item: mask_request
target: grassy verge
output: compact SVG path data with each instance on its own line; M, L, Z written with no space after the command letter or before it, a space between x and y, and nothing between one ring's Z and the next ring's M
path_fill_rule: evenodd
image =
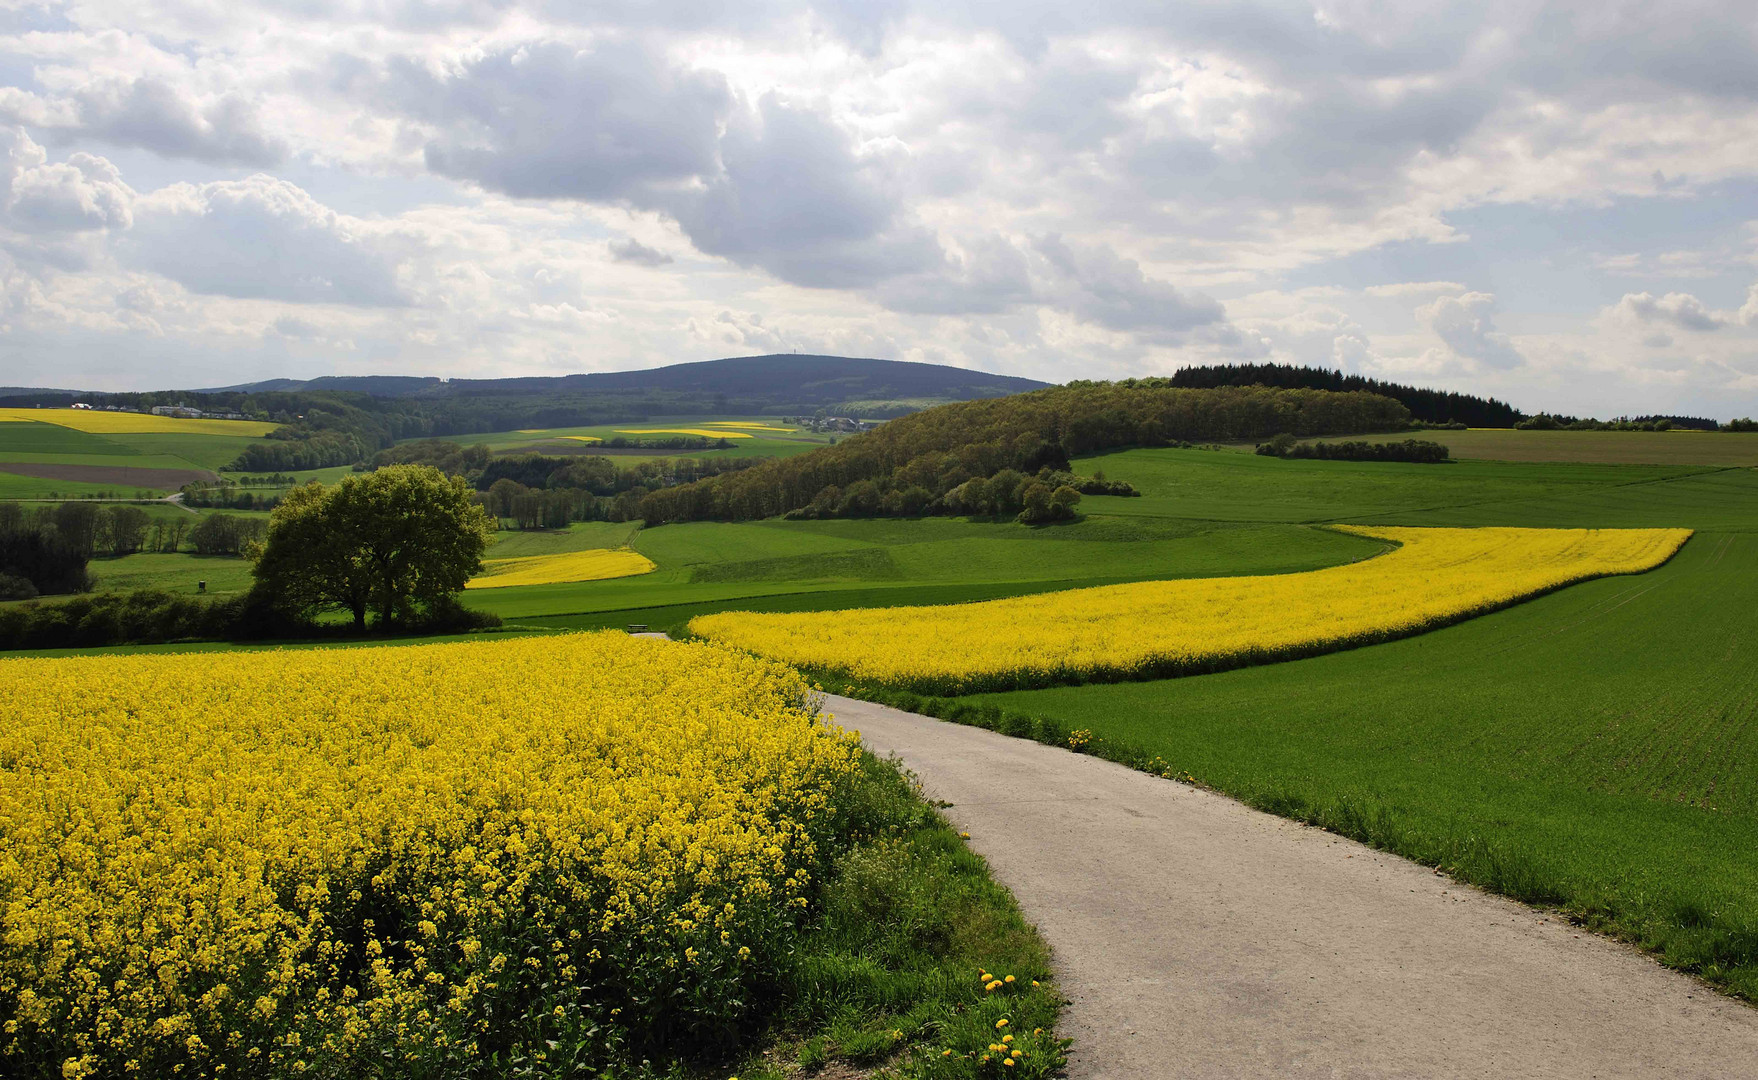
M930 1080L994 1076L1048 1077L1062 1066L1066 1044L1053 1034L1060 1001L1049 981L1049 949L1019 912L1011 896L894 764L865 755L863 772L839 806L850 817L849 845L837 855L791 967L783 972L767 1048L749 1055L735 1074L746 1080L783 1077L836 1062L885 1075Z

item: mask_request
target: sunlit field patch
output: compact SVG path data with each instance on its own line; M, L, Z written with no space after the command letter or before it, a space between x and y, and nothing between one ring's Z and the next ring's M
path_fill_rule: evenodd
M790 433L797 432L798 428L776 426L764 423L743 421L712 421L704 423L706 427L721 428L735 428L756 431L779 433Z
M224 435L260 437L279 426L273 423L243 420L188 419L148 414L76 409L35 409L11 408L0 410L0 421L36 421L96 434L127 434L150 433Z
M1595 577L1648 570L1666 561L1691 535L1684 529L1340 528L1401 546L1373 559L1301 574L1140 582L960 605L791 613L726 612L698 616L688 624L693 633L786 662L931 693L955 693L1174 675L1280 660L1406 635L1479 614L1564 585Z
M701 428L649 428L647 429L618 429L618 434L663 434L728 439L751 438L750 434L736 431Z
M481 589L601 580L645 574L657 569L656 564L645 556L629 549L589 549L580 551L518 557L486 561L484 574L469 581L466 589Z
M0 927L0 1073L8 1076L599 1075L621 1061L735 1038L793 940L832 831L832 793L860 769L853 740L818 723L804 680L784 667L728 650L602 634L407 647L0 661ZM555 1068L520 1073L497 1065L555 1054Z
M597 443L603 441L601 437L588 435L567 435L560 438L589 443Z

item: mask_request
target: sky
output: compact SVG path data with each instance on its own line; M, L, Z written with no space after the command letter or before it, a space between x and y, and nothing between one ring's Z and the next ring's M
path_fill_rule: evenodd
M321 374L554 375L787 351L926 361L1056 381L1155 375L1198 363L1296 362L1500 397L1532 413L1758 415L1758 9L1749 0L1561 3L1289 2L790 0L183 0L0 1L0 384L113 390L209 386Z

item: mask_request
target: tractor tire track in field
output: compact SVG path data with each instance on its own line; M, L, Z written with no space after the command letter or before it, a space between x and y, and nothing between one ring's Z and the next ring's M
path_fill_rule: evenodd
M1627 948L1517 903L1458 884L1426 868L1322 831L1250 809L1229 798L1084 755L833 695L826 709L878 754L899 756L986 858L1054 948L1060 988L1070 998L1061 1033L1075 1040L1069 1078L1347 1077L1720 1078L1758 1075L1758 1012Z

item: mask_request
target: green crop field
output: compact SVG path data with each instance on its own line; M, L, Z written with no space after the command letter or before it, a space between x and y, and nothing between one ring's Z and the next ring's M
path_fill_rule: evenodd
M1322 824L1531 902L1550 903L1750 997L1758 995L1758 677L1758 648L1749 613L1758 608L1758 468L1701 462L1515 461L1468 458L1444 465L1283 460L1239 451L1131 450L1081 460L1076 471L1131 481L1143 497L1086 497L1079 521L1044 527L950 518L670 524L586 522L565 530L498 533L490 559L629 545L659 565L641 577L470 592L465 602L508 619L507 634L639 623L680 632L694 614L725 610L785 611L963 602L1097 584L1170 577L1292 573L1362 559L1379 546L1323 527L1328 524L1691 527L1699 532L1671 562L1647 574L1593 581L1419 637L1292 662L1178 679L972 696L962 702L1001 710L1012 730L1091 730L1097 751L1180 774L1280 813ZM190 589L199 574L218 592L243 587L247 563L180 556L134 556L92 564L106 588L130 582ZM1524 433L1550 442L1611 434L1632 440L1693 440L1682 433ZM1582 456L1608 456L1588 440Z
M684 456L750 458L792 456L826 444L839 435L809 431L776 417L723 416L668 417L611 424L441 436L448 441L464 445L485 444L495 454L537 453L550 455L603 453L621 462L635 462ZM728 447L702 450L642 450L634 448L601 448L600 441L620 438L633 442L694 437L684 432L713 432L719 427L727 436ZM761 428L794 428L790 431L768 431ZM731 424L762 425L742 429ZM735 437L741 432L749 437Z
M874 520L680 524L632 532L632 547L657 563L658 571L637 578L499 589L467 595L469 607L557 626L551 616L639 611L645 617L624 619L612 613L592 625L637 621L677 628L702 611L747 607L774 610L953 602L1099 583L1166 577L1295 572L1350 561L1380 549L1360 538L1302 526L1130 519L1096 515L1068 525L1032 529L1014 524L947 519ZM631 536L630 527L590 522L542 542L504 532L489 557L618 546ZM817 602L758 599L825 593Z
M1750 613L1758 608L1758 470L1480 463L1428 466L1296 461L1185 451L1134 451L1088 462L1151 492L1141 500L1089 499L1082 506L1100 514L1123 502L1132 516L1180 513L1257 521L1349 520L1408 524L1566 526L1688 526L1700 531L1673 561L1648 574L1585 583L1489 616L1410 639L1305 660L1190 678L974 696L963 700L1040 720L1040 730L1089 729L1104 753L1175 772L1274 811L1325 825L1522 899L1557 905L1583 920L1657 950L1670 963L1758 997L1758 706L1758 646Z
M51 423L21 420L0 423L0 499L39 499L60 496L132 496L138 491L164 493L215 473L236 458L247 446L260 440L253 436L194 432L88 432Z
M1361 441L1382 442L1416 438L1447 445L1455 458L1527 462L1579 462L1613 464L1652 464L1758 466L1758 433L1679 430L1660 432L1618 431L1552 431L1501 429L1467 429L1349 437Z

